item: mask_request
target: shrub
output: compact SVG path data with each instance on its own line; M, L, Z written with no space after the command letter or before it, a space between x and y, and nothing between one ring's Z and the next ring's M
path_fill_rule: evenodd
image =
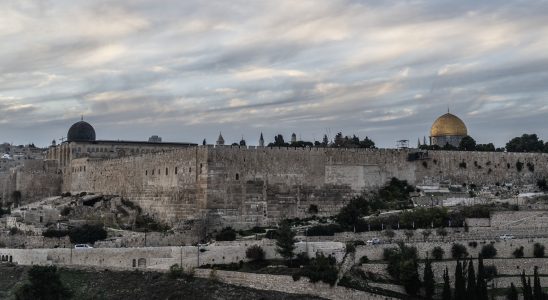
M60 238L68 235L69 233L69 231L65 230L60 230L49 228L41 234L45 237L52 238Z
M541 258L545 256L545 246L539 243L535 243L534 245L533 252L534 257L539 258Z
M472 241L468 243L468 247L469 246L473 248L476 248L478 245L477 241Z
M342 232L342 228L337 224L330 224L326 225L316 225L311 227L307 229L306 234L308 236L332 236L336 233L338 232Z
M436 233L437 235L442 237L443 240L448 234L447 230L445 228L441 227L440 227L436 229Z
M360 264L365 264L369 262L369 260L367 256L365 255L361 257L359 261Z
M16 291L15 299L58 299L56 300L70 299L72 295L71 291L63 285L56 267L54 266L38 266L34 265L28 272L29 282L19 287Z
M523 168L524 163L523 163L519 161L517 161L516 164L516 168L518 172L521 172Z
M491 280L497 276L498 272L496 266L492 265L488 265L484 267L484 275L486 280Z
M311 260L310 264L297 273L301 276L297 277L293 277L293 279L298 278L302 276L308 277L313 284L319 281L330 284L332 286L334 285L337 279L338 273L336 266L336 260L331 256L324 256L323 254L318 252L315 258Z
M491 244L484 245L481 250L481 252L480 252L483 258L487 258L487 259L495 257L497 255L497 251L493 244L489 243Z
M194 280L195 274L194 268L189 268L186 272L182 267L177 264L171 265L168 273L168 277L172 279L185 279L186 281L190 281Z
M444 250L439 246L437 246L433 248L431 252L432 253L432 257L436 260L442 260L444 255Z
M463 245L458 243L454 243L452 246L451 251L452 258L457 259L462 259L468 256L468 253L466 247Z
M219 241L234 241L236 238L236 231L230 227L226 227L222 229L219 234L216 235L216 240Z
M466 169L467 167L467 166L466 162L462 161L463 162L459 163L459 168L461 168Z
M311 214L317 214L319 210L318 211L318 206L315 204L310 204L309 208L308 209L308 213Z
M356 246L351 242L347 242L346 245L346 253L355 253L356 249Z
M524 257L524 248L525 247L521 246L520 247L515 249L513 253L513 256L516 258L520 258Z
M99 240L103 240L107 237L107 233L105 229L104 229L102 225L90 225L86 224L79 227L73 228L69 231L69 236L72 243L81 244L85 244L89 243L92 244Z
M19 233L20 231L19 229L15 227L11 227L9 230L9 235L15 235Z
M533 163L528 162L527 165L528 169L530 172L534 172L535 168Z
M263 249L258 245L253 245L246 250L246 257L252 261L260 261L264 260L265 256L265 253Z
M61 213L60 211L61 216L68 216L72 210L72 208L68 206L65 206L61 211Z

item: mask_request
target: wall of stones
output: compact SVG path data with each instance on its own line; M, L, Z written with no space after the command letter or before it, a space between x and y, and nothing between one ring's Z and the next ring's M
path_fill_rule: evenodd
M532 184L539 178L548 176L548 154L485 152L430 151L428 160L408 161L408 154L414 150L302 148L212 147L208 146L175 150L171 152L152 154L105 160L79 159L73 160L71 168L72 172L64 181L64 191L89 191L120 195L137 202L147 212L169 223L190 218L206 218L209 230L228 225L238 228L275 224L282 218L306 217L311 204L318 206L318 215L333 215L354 195L366 189L379 187L392 177L408 180L413 185L428 179L449 181L454 184L493 184L497 183ZM524 164L520 172L516 167L517 163Z
M251 245L260 245L265 252L265 259L277 259L281 257L276 253L274 241L264 240L262 241L236 242L228 242L199 247L195 246L167 247L117 248L104 248L82 249L65 248L45 249L0 249L0 255L11 257L12 262L24 265L66 265L100 267L117 268L144 268L166 270L175 263L187 268L207 265L237 263L241 261L246 261L245 252ZM340 262L344 256L344 243L320 242L316 243L297 243L295 253L308 252L312 258L317 251L327 255L332 255ZM141 260L141 264L137 263Z

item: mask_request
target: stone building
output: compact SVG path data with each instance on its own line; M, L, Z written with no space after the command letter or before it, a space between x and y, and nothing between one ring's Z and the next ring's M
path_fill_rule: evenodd
M452 145L450 146L458 147L462 139L468 135L467 128L463 121L458 117L448 112L436 119L431 128L430 135L430 144L439 146L443 147L447 144Z
M152 153L197 145L192 143L181 143L161 142L161 138L157 137L148 141L101 140L97 140L95 131L92 125L82 119L82 120L72 125L69 130L67 136L67 140L58 145L54 143L48 148L45 159L58 161L61 169L70 165L70 162L74 159L85 157L102 159L111 158L115 158L146 153Z

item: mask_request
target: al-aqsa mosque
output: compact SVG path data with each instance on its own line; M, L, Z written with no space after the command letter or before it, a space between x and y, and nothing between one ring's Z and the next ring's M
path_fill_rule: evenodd
M452 145L450 146L458 147L462 139L468 135L467 128L463 121L458 117L448 112L447 113L437 118L433 124L430 131L430 144L440 146L438 147L443 147L447 144Z

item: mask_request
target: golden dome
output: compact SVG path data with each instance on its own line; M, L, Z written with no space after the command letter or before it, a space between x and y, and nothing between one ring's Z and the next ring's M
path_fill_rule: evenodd
M467 129L464 123L461 119L454 115L449 113L446 113L438 118L432 125L430 134L432 137L447 136L467 136Z

